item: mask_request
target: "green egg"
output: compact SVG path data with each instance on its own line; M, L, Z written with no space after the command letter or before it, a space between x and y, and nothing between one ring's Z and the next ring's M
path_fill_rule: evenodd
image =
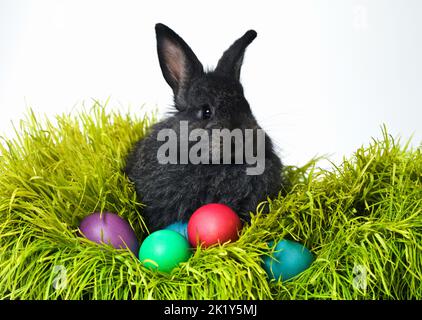
M191 255L191 251L187 239L177 232L170 230L159 230L150 234L143 242L139 250L139 259L147 268L167 273L170 273L179 263L187 261Z

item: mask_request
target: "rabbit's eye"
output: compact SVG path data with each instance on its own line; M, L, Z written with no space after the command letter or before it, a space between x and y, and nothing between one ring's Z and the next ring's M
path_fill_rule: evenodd
M211 117L212 113L211 109L209 105L206 104L201 107L202 111L201 109L201 116L203 120L209 119Z

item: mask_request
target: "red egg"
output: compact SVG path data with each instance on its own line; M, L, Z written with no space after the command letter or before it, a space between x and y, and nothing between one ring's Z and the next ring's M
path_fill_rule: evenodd
M203 206L196 210L191 217L188 223L188 239L192 246L196 246L200 244L204 247L208 247L219 242L222 243L229 241L236 241L238 238L238 231L241 229L242 225L241 221L238 215L229 207L227 205L215 203L211 203Z

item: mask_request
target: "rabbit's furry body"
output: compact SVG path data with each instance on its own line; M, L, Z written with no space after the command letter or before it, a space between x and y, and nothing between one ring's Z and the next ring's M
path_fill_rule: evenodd
M201 64L187 44L169 28L161 24L156 24L158 54L161 68L166 80L173 89L176 112L166 119L153 125L146 137L137 142L127 159L126 172L130 180L134 182L137 194L146 206L143 212L148 226L151 231L159 229L177 221L187 221L194 211L202 205L213 202L227 204L245 220L249 219L249 211L255 210L258 203L268 196L273 197L282 189L283 181L281 174L282 164L279 158L275 153L270 139L265 133L265 170L260 175L248 175L245 169L251 166L247 164L194 164L189 161L187 164L160 164L157 157L158 151L163 142L157 140L157 134L163 129L173 129L180 139L180 121L187 121L190 133L193 129L203 129L210 133L214 129L250 129L261 129L257 123L243 94L243 89L239 81L240 69L246 47L256 36L255 31L249 31L232 45L223 55L214 71L204 72ZM210 145L210 150L215 146Z

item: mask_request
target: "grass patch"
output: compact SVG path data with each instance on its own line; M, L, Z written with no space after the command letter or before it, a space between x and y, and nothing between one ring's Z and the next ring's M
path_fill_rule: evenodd
M100 246L78 236L78 226L82 218L95 211L112 211L127 219L141 240L148 232L142 218L142 205L136 197L134 188L122 172L126 156L134 142L141 138L155 120L153 114L140 117L108 111L97 102L91 109L78 114L58 116L54 124L46 118L42 122L32 112L21 122L15 139L3 138L0 151L0 298L5 299L422 299L422 204L422 166L421 147L413 149L390 136L383 127L381 139L374 139L366 146L359 149L339 166L328 170L320 169L316 158L303 167L286 167L285 172L293 186L287 195L268 200L271 212L267 215L261 214L262 205L257 208L250 225L245 226L238 242L196 251L189 261L182 264L169 275L148 271L130 251ZM288 282L269 281L262 267L261 257L270 251L267 242L286 238L302 242L315 254L316 259L310 268Z

